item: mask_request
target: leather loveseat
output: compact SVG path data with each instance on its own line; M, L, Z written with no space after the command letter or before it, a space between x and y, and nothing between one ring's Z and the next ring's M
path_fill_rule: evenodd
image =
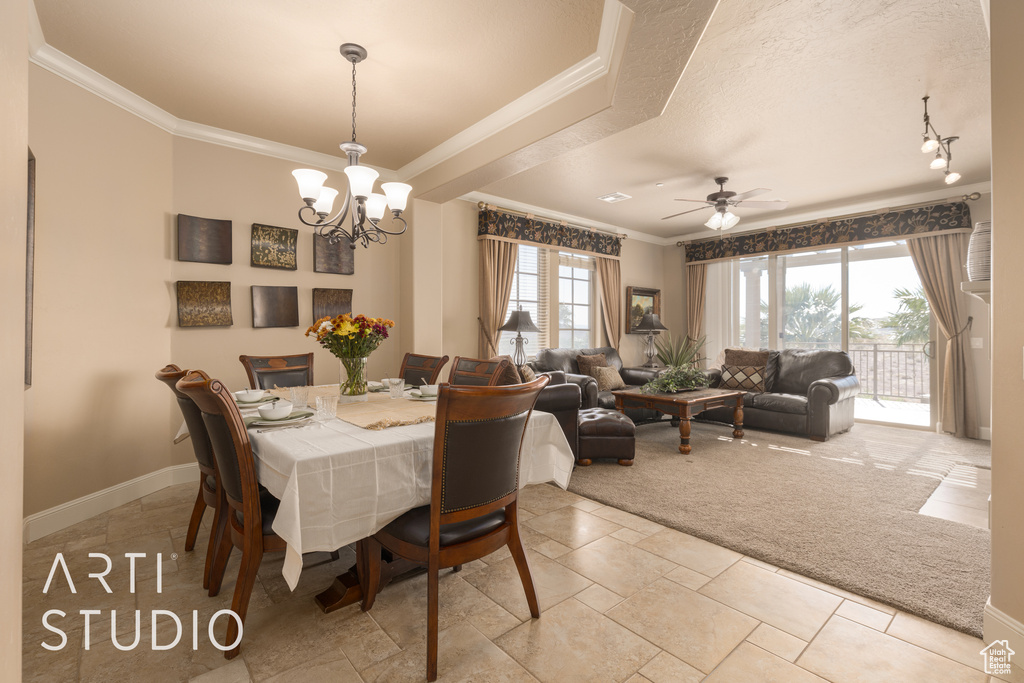
M578 458L579 439L578 434L578 425L582 399L581 389L578 384L566 381L565 373L560 372L551 372L549 385L543 389L538 397L535 409L554 415L563 431L573 453L574 458Z
M662 369L634 368L625 368L618 353L613 347L600 347L588 349L556 348L539 350L534 361L528 362L529 366L539 373L563 372L567 381L576 384L581 388L583 409L596 408L615 409L614 397L610 391L599 392L596 379L588 375L581 374L576 359L578 355L591 355L604 354L609 366L616 368L625 384L630 387L642 385L657 377ZM626 415L635 423L647 422L661 419L663 414L655 410L641 409L626 409Z
M854 423L854 401L861 388L849 355L844 351L787 349L779 351L770 351L767 362L764 392L747 392L744 397L744 427L772 430L805 435L816 441L824 441L833 435L850 430ZM732 423L732 408L715 408L702 413L695 418L700 420ZM712 387L719 387L722 375L721 368L706 370Z

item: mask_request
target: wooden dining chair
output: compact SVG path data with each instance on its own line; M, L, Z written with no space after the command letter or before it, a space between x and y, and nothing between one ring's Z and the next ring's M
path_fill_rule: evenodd
M314 353L278 356L260 356L240 355L239 359L245 368L251 389L272 389L276 387L309 386L313 384L313 367Z
M449 360L447 355L440 357L408 353L404 357L400 371L400 375L406 383L419 387L422 383L431 384L436 384L442 369Z
M272 524L280 502L258 485L251 445L240 413L228 389L219 380L211 379L204 372L193 370L177 382L177 389L193 400L198 407L210 438L227 506L221 516L224 527L211 569L211 595L215 585L218 591L232 548L241 549L242 556L231 607L243 624L261 560L266 552L284 551L287 543L272 531ZM233 643L238 635L238 623L229 618L225 643ZM228 660L239 654L240 644L224 653Z
M156 372L156 378L168 386L175 395L188 431L200 472L199 489L188 526L185 543L185 551L193 551L201 521L207 507L214 509L214 524L211 532L207 549L203 579L203 589L209 589L211 569L218 541L215 531L221 527L220 520L222 512L223 493L210 439L199 409L192 399L177 389L176 383L188 373L172 363Z
M493 387L463 387L440 385L435 426L430 504L404 513L366 541L364 611L372 607L380 582L382 546L394 555L428 566L428 622L427 677L430 682L437 679L438 607L438 573L441 568L454 567L485 556L507 545L517 568L533 618L540 617L540 609L518 527L519 462L525 428L541 390L548 384L550 377L543 376L528 384Z
M455 356L449 379L449 384L464 386L494 386L498 384L507 367L510 363L508 359L490 360L467 358Z

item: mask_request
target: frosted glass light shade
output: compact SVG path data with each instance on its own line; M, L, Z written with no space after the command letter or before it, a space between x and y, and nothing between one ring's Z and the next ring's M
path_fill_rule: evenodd
M366 200L366 213L368 218L374 220L378 220L382 218L386 210L387 203L387 199L385 195L377 193L371 193Z
M723 220L722 214L716 211L713 215L704 225L709 228L714 230L718 230L722 228Z
M945 176L944 182L949 185L953 184L958 181L961 177L960 173L954 172L947 172Z
M326 174L317 170L307 169L296 169L291 173L298 183L300 195L304 200L316 200L319 196L323 184L327 178Z
M386 196L388 207L393 211L403 211L406 209L408 197L411 191L412 187L408 184L397 182L390 182L380 185Z
M946 166L946 162L941 153L937 153L935 157L931 162L929 167L934 170L940 170Z
M327 187L320 188L320 195L314 203L313 208L316 213L320 215L326 216L330 214L333 206L333 203L338 194L337 190Z
M726 213L722 215L722 224L721 228L724 230L729 229L735 226L739 221L739 217L727 211Z
M373 185L379 175L377 171L369 167L357 165L345 167L344 171L349 180L350 188L350 192L353 197L361 197L366 198L372 193Z
M922 145L921 150L922 153L930 153L935 151L939 146L939 142L936 140L926 136Z

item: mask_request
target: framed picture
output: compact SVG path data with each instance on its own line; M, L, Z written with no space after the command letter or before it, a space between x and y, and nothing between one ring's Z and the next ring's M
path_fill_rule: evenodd
M297 270L297 261L296 254L298 234L298 230L258 224L252 224L251 247L251 265L255 267L262 267L293 270Z
M297 291L297 286L251 286L253 328L280 327L295 327L299 326Z
M354 252L351 240L343 239L332 245L329 239L313 233L313 240L314 272L350 275L354 274Z
M178 327L232 326L232 323L230 282L192 281L178 281L176 284Z
M232 263L232 222L228 220L218 220L178 214L177 219L177 257L179 261L210 263L227 265Z
M639 332L634 332L634 328L639 324L643 316L648 313L654 313L660 317L660 290L656 289L628 286L626 297L626 334L643 334Z
M352 314L352 289L336 289L314 288L312 296L313 322L323 317L333 317L347 313Z

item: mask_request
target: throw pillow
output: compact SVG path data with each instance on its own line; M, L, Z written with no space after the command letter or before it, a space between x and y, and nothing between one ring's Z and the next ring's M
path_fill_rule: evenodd
M598 392L611 391L627 387L617 369L609 366L596 366L591 368L591 375L598 381Z
M535 380L537 376L535 372L531 367L527 365L523 365L518 368L523 382L527 383L531 382Z
M488 359L492 362L499 362L502 360L508 360L509 362L503 373L499 378L498 385L506 385L521 384L522 380L516 367L513 362L511 357L507 355L502 355Z
M765 392L765 366L744 366L724 365L722 369L721 381L719 387L725 389L739 389L751 392Z
M735 348L725 349L723 365L738 366L766 366L767 364L770 352L766 350L759 350Z
M576 358L580 374L593 376L591 370L594 367L598 367L609 366L604 353L592 355L577 355Z

